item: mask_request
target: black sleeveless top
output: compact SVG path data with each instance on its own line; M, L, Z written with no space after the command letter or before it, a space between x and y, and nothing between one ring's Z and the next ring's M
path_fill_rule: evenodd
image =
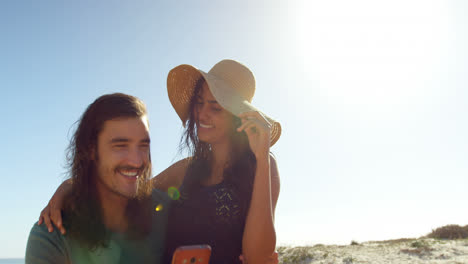
M177 247L186 245L207 244L211 246L212 250L210 260L210 264L230 263L240 263L239 258L242 252L242 240L247 210L246 206L243 205L242 200L238 192L229 184L222 182L219 184L208 186L203 186L193 191L190 196L184 191L184 183L181 187L181 196L179 200L173 200L170 207L165 254L166 263L170 263L173 253Z

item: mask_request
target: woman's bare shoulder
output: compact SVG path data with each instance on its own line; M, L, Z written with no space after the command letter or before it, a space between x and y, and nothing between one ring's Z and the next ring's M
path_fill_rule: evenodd
M188 167L191 160L190 156L189 158L185 158L178 161L173 164L166 169L167 170L171 171L169 172L180 174L178 173L183 172L184 176Z
M170 186L178 187L182 184L185 174L190 162L191 158L184 158L174 163L157 175L152 179L154 187L166 191Z

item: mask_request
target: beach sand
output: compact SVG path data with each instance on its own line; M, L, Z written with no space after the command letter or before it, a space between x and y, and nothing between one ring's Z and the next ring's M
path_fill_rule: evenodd
M353 242L352 245L341 246L337 245L318 245L307 247L278 247L279 257L280 263L321 263L326 264L339 263L341 264L362 263L448 263L455 264L468 263L468 239L456 240L439 240L427 238L422 238L418 239L402 239L383 241L375 241L359 243Z

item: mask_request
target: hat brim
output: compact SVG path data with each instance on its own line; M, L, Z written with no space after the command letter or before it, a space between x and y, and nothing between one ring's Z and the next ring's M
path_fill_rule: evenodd
M273 146L277 141L281 134L281 124L262 112L237 93L222 80L211 74L202 71L190 65L183 64L176 67L169 72L167 80L167 86L169 99L176 112L180 118L184 127L189 116L190 101L193 96L196 84L200 78L204 78L212 94L220 105L229 112L237 116L242 113L254 111L260 112L271 125L270 138L270 146Z

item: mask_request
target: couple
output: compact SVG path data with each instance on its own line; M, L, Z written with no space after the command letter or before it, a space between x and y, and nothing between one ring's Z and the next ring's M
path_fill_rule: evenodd
M39 222L47 225L34 225L31 231L26 252L26 263L169 263L175 249L182 245L207 244L213 248L210 263L236 263L242 261L249 263L264 263L273 262L276 239L274 227L274 212L279 193L279 176L275 160L270 153L270 148L279 138L282 129L279 124L260 112L250 104L255 90L255 78L247 67L233 60L222 60L207 73L188 65L181 65L171 70L167 80L169 98L185 127L184 140L191 153L191 157L179 161L151 179L150 143L148 122L144 104L137 98L122 94L113 94L101 96L87 108L70 143L68 156L70 178L57 191L50 205L42 213ZM172 201L163 191L173 191L179 189L181 195L171 195ZM50 219L58 226L53 229ZM59 212L55 207L62 208L62 217Z

